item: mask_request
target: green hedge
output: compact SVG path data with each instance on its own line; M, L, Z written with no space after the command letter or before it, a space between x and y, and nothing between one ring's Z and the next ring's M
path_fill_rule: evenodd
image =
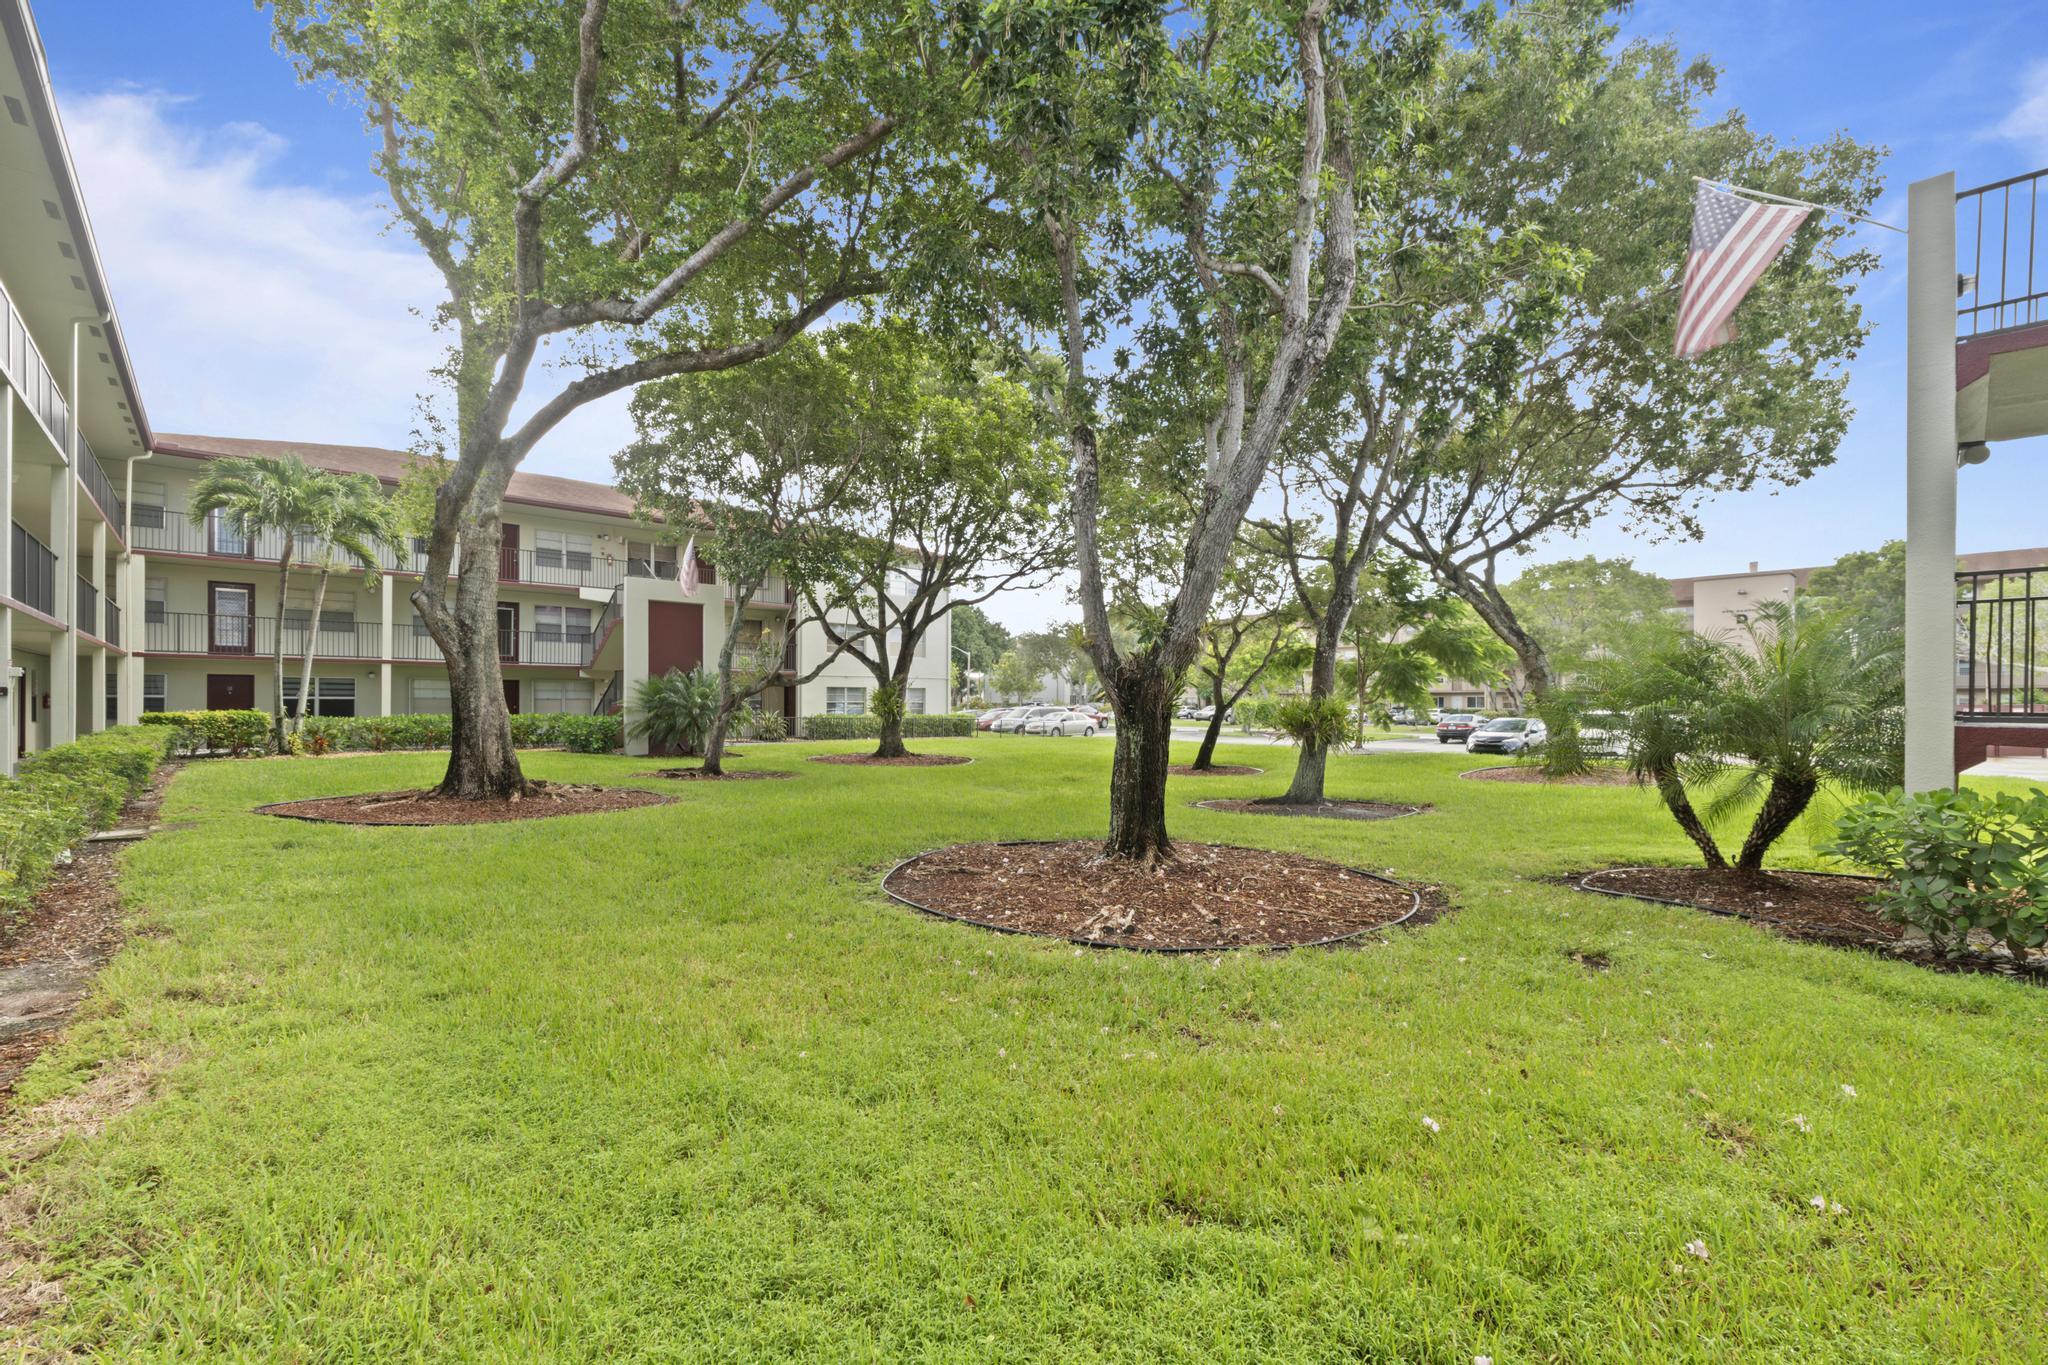
M119 727L27 757L13 779L0 778L0 906L23 908L48 878L58 855L86 834L109 825L127 799L144 788L170 748L172 735L163 728Z
M171 751L182 753L210 752L239 755L267 747L272 721L270 713L257 710L200 710L144 713L140 718L142 726L171 727L176 733L169 743Z
M452 719L445 713L346 718L314 716L304 726L305 741L312 748L336 751L415 750L445 748L451 743ZM520 747L561 746L574 752L608 753L623 746L622 722L620 716L573 713L524 713L511 716L514 743Z
M854 739L877 738L880 733L880 719L872 714L853 715L822 715L807 717L803 722L803 736L807 739ZM911 714L903 716L903 733L906 738L969 737L975 734L976 716L970 713L950 714Z

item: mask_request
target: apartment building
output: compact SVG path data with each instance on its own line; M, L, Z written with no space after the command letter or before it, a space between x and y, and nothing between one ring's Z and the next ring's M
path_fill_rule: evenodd
M102 727L122 712L121 683L131 672L129 607L137 589L137 558L127 538L121 495L131 463L149 458L150 430L56 109L44 54L24 0L0 0L0 229L0 497L11 543L0 565L0 771L12 772L20 756Z
M293 579L279 602L277 565L285 550L283 535L244 537L219 516L192 517L191 489L212 460L296 456L317 469L369 475L393 489L416 456L372 447L162 433L149 463L138 467L127 505L140 569L139 710L274 706L271 655L280 631L288 658L301 660L310 642L316 658L311 714L368 715L444 712L450 707L446 664L409 599L426 564L423 540L383 554L374 577L352 562L334 570L316 621L311 598L325 547L305 538L293 540ZM614 711L644 676L716 663L728 627L755 641L772 640L797 606L789 583L775 577L734 621L731 586L706 562L694 593L682 589L679 546L635 517L631 498L609 485L521 471L512 476L503 507L504 538L498 565L499 652L508 706L516 712ZM795 733L804 715L858 713L867 707L873 676L845 655L808 683L796 680L830 652L821 625L807 621L786 641L782 682L769 687L757 703L784 716ZM919 646L906 703L914 713L947 709L949 619L942 616ZM297 666L286 679L286 706L297 709Z
M369 715L447 711L447 668L408 600L425 565L424 545L399 546L375 567L344 565L333 574L316 621L311 593L325 547L295 538L292 582L280 601L277 570L284 537L244 537L219 517L191 519L191 486L214 460L296 454L317 468L370 475L393 489L414 456L394 450L320 443L151 433L59 120L42 48L25 0L0 0L0 414L0 493L12 548L0 561L0 771L11 772L20 756L153 710L274 706L273 651L281 635L289 659L285 704L297 708L298 662L311 644L316 659L312 714ZM728 587L708 565L695 592L682 591L677 550L635 517L630 498L606 484L521 472L510 481L498 578L499 647L508 704L517 711L615 711L642 677L715 662L729 628L770 641L794 608L789 585L777 580L734 621ZM821 627L811 622L793 633L779 681L759 701L794 724L806 715L865 711L873 678L844 655L808 684L796 680L830 652ZM947 709L950 690L950 619L942 616L919 647L906 702L912 711Z

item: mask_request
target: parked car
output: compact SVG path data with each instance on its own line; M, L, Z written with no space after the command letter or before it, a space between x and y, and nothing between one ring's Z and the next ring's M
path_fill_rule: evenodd
M1093 715L1078 710L1066 709L1037 716L1025 721L1024 733L1063 736L1076 735L1093 736L1099 728Z
M1435 732L1440 744L1448 744L1466 741L1478 727L1488 719L1482 715L1446 713L1438 723Z
M1000 718L990 727L994 733L1020 733L1029 721L1043 715L1065 709L1060 707L1041 705L1031 705L1015 708Z
M1178 719L1207 719L1207 709L1201 703L1190 703L1179 708L1175 714Z
M1392 725L1414 725L1420 723L1416 715L1408 706L1396 705L1389 708L1387 717Z
M1521 754L1539 747L1548 736L1543 720L1523 717L1502 717L1488 721L1470 734L1467 741L1468 750L1477 753Z
M1628 742L1624 717L1616 713L1604 711L1589 711L1581 718L1578 731L1581 747L1586 754L1609 757L1624 757L1627 752Z
M1091 716L1099 728L1107 728L1113 723L1113 713L1094 702L1075 703L1068 709Z
M984 712L977 718L975 728L979 731L989 731L997 721L1017 708L1010 707L992 709Z

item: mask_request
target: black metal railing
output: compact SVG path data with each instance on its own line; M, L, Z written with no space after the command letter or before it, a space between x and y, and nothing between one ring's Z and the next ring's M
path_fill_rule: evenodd
M2006 571L1965 572L1957 574L1956 714L1960 718L2034 717L2048 720L2048 567Z
M62 390L29 333L26 325L4 288L0 285L0 366L59 449L64 449L69 435L69 409Z
M595 619L591 628L592 656L599 650L622 619L624 588L622 583L614 589Z
M2041 197L2048 184L2048 168L1958 193L1958 258L1973 262L1964 274L1976 283L1962 293L1967 302L1958 304L1958 332L1968 337L2048 321L2048 223L2041 222Z
M173 654L267 656L276 650L280 625L277 618L213 612L167 612L145 623L145 652ZM284 653L288 656L303 656L310 642L317 658L379 659L381 655L381 623L327 619L315 626L308 620L287 618L282 624Z
M103 628L102 637L107 643L118 647L123 645L122 636L122 614L118 603L108 600L102 604L103 620Z
M516 630L501 628L498 632L500 663L541 666L586 667L590 661L593 641L589 633L579 629ZM391 656L394 661L441 663L444 656L422 623L393 630Z
M84 633L97 636L99 634L97 616L98 594L92 583L82 575L76 577L76 613L73 623L74 627Z
M80 476L91 498L104 518L113 529L117 538L125 542L123 505L114 488L112 481L92 447L81 439Z
M607 715L620 708L623 692L623 671L614 673L593 707L592 715Z
M57 561L54 552L18 523L13 523L11 547L13 598L47 615L55 616Z

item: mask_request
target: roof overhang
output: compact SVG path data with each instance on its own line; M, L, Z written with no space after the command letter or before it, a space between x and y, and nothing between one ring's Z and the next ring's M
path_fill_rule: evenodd
M1962 444L2011 440L2048 434L2048 321L1960 339L1957 345L1956 404L1957 441Z

